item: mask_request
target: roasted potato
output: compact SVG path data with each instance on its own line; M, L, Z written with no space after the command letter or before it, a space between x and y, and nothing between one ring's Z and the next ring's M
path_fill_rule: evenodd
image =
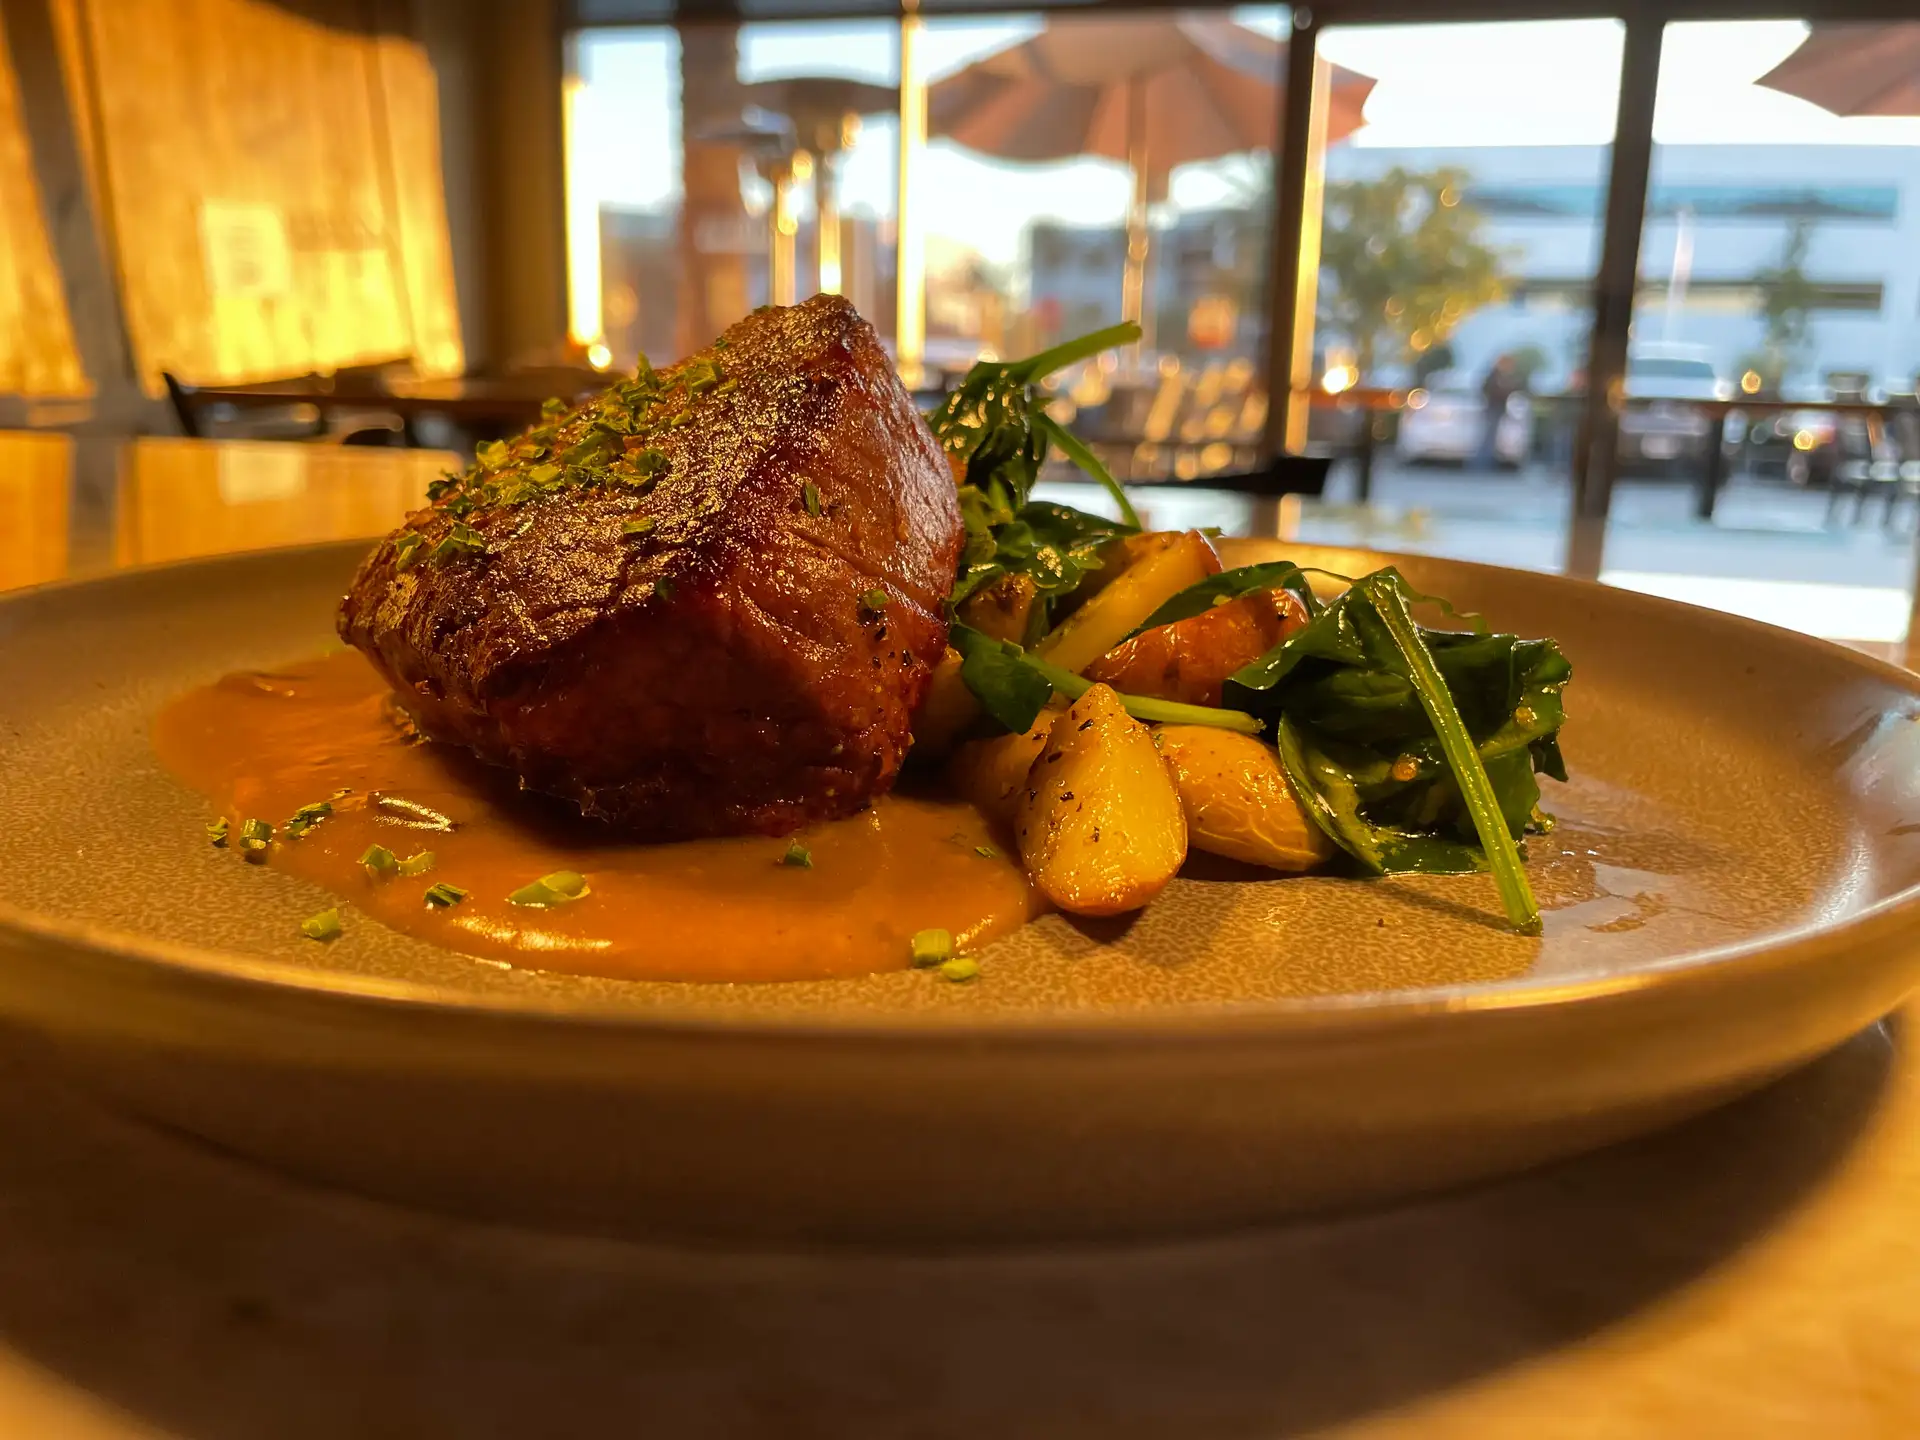
M960 795L995 822L1012 825L1019 798L1026 785L1028 771L1046 743L1059 710L1043 711L1028 732L967 741L957 747L948 762L947 774L950 783Z
M1187 851L1187 827L1178 794L1146 728L1126 713L1111 688L1095 684L1055 722L1018 795L1015 824L1020 852L1029 875L1043 895L1066 912L1106 916L1140 908L1160 892L1182 865Z
M1185 531L1149 531L1115 538L1099 547L1100 567L1087 573L1072 593L1056 601L1056 611L1063 617L1092 599L1122 573L1140 561L1168 549L1182 539Z
M1190 844L1200 850L1277 870L1302 872L1333 856L1334 844L1299 807L1273 749L1255 737L1206 726L1167 725L1156 728L1153 737L1177 790L1185 818Z
M939 758L949 752L956 738L981 715L978 702L960 677L962 655L950 645L933 671L926 693L911 725L916 758Z
M1169 597L1221 570L1221 561L1211 542L1199 531L1186 531L1163 548L1150 550L1120 573L1041 641L1034 651L1040 657L1077 674L1123 640Z
M1307 622L1302 602L1282 589L1242 595L1188 618L1145 631L1101 656L1083 671L1088 679L1105 682L1121 692L1218 707L1226 677L1265 653Z
M1037 594L1035 583L1025 575L1004 575L1000 579L969 596L958 608L958 618L965 624L995 639L1024 646L1029 622Z

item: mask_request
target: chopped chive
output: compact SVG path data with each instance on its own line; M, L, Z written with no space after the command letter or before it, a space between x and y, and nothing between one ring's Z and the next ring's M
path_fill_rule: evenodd
M509 457L509 448L506 442L501 440L481 442L476 448L476 459L481 466L489 470L496 469L505 464Z
M288 838L299 838L333 813L331 801L321 801L299 807L282 828Z
M818 517L822 512L821 498L817 487L810 481L804 484L802 488L802 495L804 507L810 516Z
M409 569L417 562L420 552L426 543L424 537L416 532L408 531L401 534L395 541L396 568L401 571Z
M462 888L446 882L437 882L426 890L424 897L425 903L434 908L449 908L462 902L469 892Z
M343 931L337 907L331 907L307 918L299 924L302 934L315 941L327 942L337 938Z
M358 863L375 879L392 878L400 872L400 862L391 850L377 843L369 846L359 858Z
M811 851L797 840L792 841L779 862L783 866L793 868L811 869L813 865Z
M257 862L264 859L275 828L267 822L257 819L248 819L242 823L237 847L246 859Z
M226 817L222 816L205 827L206 834L211 845L217 848L226 848L229 834L229 823Z
M638 517L627 521L622 525L621 532L623 536L631 537L636 536L644 536L651 533L656 527L656 520L651 517Z
M876 587L863 592L859 598L862 606L871 611L876 612L884 610L888 602L888 594L882 589Z
M544 488L558 483L564 473L561 465L550 462L533 465L526 473L526 479L532 486Z
M913 965L917 968L943 964L953 959L955 951L954 940L950 931L943 928L931 928L914 933L910 942Z
M585 877L575 871L555 871L512 892L508 897L509 902L516 905L538 908L553 908L581 898L591 893L590 887Z
M990 845L979 845L974 847L974 853L981 858L990 860L998 858L999 854L996 848Z
M542 419L550 420L557 419L567 414L570 407L565 401L558 397L550 397L542 402L540 409L540 415Z
M429 872L435 867L436 857L433 851L428 850L419 852L397 863L397 874L402 877L412 878Z
M956 956L941 963L938 968L943 977L951 982L960 983L971 981L979 975L980 969L978 962L970 956Z

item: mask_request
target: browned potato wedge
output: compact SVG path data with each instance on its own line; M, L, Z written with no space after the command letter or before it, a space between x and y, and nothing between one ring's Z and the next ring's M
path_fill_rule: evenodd
M1277 870L1302 872L1332 857L1335 847L1330 839L1299 807L1272 748L1255 737L1205 726L1168 725L1155 728L1154 739L1179 794L1193 848Z
M1124 639L1159 606L1176 593L1221 570L1221 561L1211 542L1199 531L1186 531L1165 548L1149 552L1117 576L1041 641L1035 650L1040 657L1077 674Z
M1101 567L1085 574L1080 584L1070 595L1056 601L1056 610L1064 616L1092 599L1122 573L1143 559L1166 550L1181 540L1184 532L1172 531L1151 531L1112 539L1100 547Z
M1055 719L1062 711L1044 710L1027 732L969 741L957 747L949 760L947 774L951 786L991 820L1011 826L1032 763L1045 745Z
M912 728L914 755L919 759L943 757L951 748L955 740L980 714L978 703L961 678L962 655L949 645L930 678L928 689L914 718Z
M1282 589L1243 595L1181 621L1148 630L1114 648L1088 666L1083 674L1125 693L1218 707L1225 679L1306 624L1307 616L1299 600Z
M1037 593L1033 581L1025 575L1006 575L967 598L959 608L958 617L963 623L997 640L1024 645L1027 627Z
M1030 877L1045 896L1062 910L1085 915L1111 915L1140 908L1158 894L1183 864L1187 849L1187 828L1178 795L1145 727L1128 715L1109 686L1094 685L1055 722L1044 749L1033 762L1017 800L1016 829L1020 851Z

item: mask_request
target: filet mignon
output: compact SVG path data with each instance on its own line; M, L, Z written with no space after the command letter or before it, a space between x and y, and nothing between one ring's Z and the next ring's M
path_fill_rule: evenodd
M798 306L757 310L703 351L659 373L648 370L513 440L482 447L476 465L431 487L431 501L367 557L340 608L338 632L380 668L419 731L515 771L525 786L574 801L583 812L645 839L791 831L808 822L855 813L892 783L910 742L909 721L946 640L942 601L952 586L963 535L951 471L869 326L843 298L822 295Z

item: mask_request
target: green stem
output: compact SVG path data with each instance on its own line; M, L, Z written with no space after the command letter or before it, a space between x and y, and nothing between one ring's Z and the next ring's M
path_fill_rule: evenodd
M1421 635L1399 586L1374 575L1357 581L1404 658L1410 678L1434 729L1474 824L1511 923L1523 934L1539 934L1542 927L1541 915L1516 846L1472 738Z
M1115 692L1123 707L1134 718L1150 722L1208 726L1256 736L1263 730L1262 721L1245 712L1223 708L1209 707ZM1023 657L1026 664L1046 678L1056 690L1072 700L1080 699L1094 682L1029 654Z
M1032 383L1065 367L1114 347L1132 343L1141 338L1141 328L1133 322L1123 322L1067 341L1007 366L1007 376L1019 383Z
M1080 441L1050 416L1035 408L1034 415L1036 426L1080 468L1104 486L1120 510L1122 521L1137 531L1141 528L1140 519L1124 490L1098 458Z

